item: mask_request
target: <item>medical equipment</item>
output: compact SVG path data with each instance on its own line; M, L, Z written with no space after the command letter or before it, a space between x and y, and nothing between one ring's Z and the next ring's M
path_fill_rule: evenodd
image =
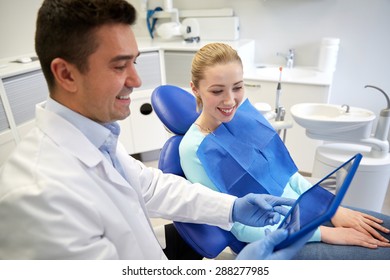
M181 23L179 22L170 22L164 23L158 26L156 30L156 31L158 35L159 36L164 39L170 39L176 36L182 36L185 40L190 41L192 40L199 41L200 37L199 36L199 25L196 19L192 19L188 18L189 19L184 19Z
M149 33L152 39L154 38L154 31L156 30L157 35L163 39L168 40L174 38L178 36L182 36L186 42L192 42L194 41L199 42L200 39L199 34L199 24L197 20L193 18L184 19L181 23L179 20L179 13L178 9L174 8L171 0L165 0L164 3L164 8L158 7L152 10L147 10L147 25ZM157 21L160 17L158 15L164 13L171 17L171 21L162 23L156 27Z
M358 153L363 153L363 158L358 171L356 177L343 201L343 205L368 209L374 211L381 212L384 201L390 181L390 158L388 136L389 136L390 116L390 101L388 95L382 90L374 86L367 85L366 88L373 88L378 90L386 97L387 107L381 110L376 130L373 136L365 139L358 139L349 141L338 139L333 139L333 143L327 143L318 147L316 151L315 160L313 168L312 177L321 177L344 161L353 154Z

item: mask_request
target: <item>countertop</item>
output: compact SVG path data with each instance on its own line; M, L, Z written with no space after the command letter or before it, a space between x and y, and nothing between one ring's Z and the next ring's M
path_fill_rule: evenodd
M211 43L214 41L207 41L203 40L196 42L189 43L182 40L167 41L159 39L152 39L145 37L137 38L138 48L139 46L140 51L166 50L171 51L186 51L193 52L199 50L203 46L209 43ZM236 49L250 43L254 43L254 40L248 39L242 39L234 41L222 41L228 44L232 46L232 47Z
M295 67L291 69L282 69L281 82L283 83L300 84L311 85L330 86L332 82L333 76L331 73L321 72L313 67ZM267 65L260 68L254 66L250 68L244 69L244 79L248 81L248 80L257 81L265 81L278 82L280 77L279 73L280 72L276 70L281 66L277 65ZM270 74L266 69L276 69Z
M183 40L169 41L157 40L153 40L147 37L137 38L138 47L140 52L146 52L163 50L164 51L183 51L194 52L211 41L201 41L197 43L188 43ZM26 63L19 63L14 61L21 57L36 57L36 53L29 53L27 54L22 54L18 56L4 58L0 58L0 78L4 78L6 77L15 75L29 71L40 69L39 61L35 61ZM254 41L247 39L241 39L243 40L231 41L224 42L230 44L234 48L238 48Z
M138 47L140 52L159 51L175 51L194 52L211 41L204 41L189 43L182 40L171 41L155 40L146 37L137 38ZM254 54L247 55L245 45L254 47L254 40L246 39L242 39L234 41L225 41L235 49L244 49L244 53L240 53L241 57L246 56L242 59L247 61L243 65L247 65L244 70L244 79L258 81L279 81L279 75L262 75L262 68L256 68L254 60L247 64L248 58L253 60ZM15 62L16 59L24 56L35 57L35 53L33 53L0 59L0 78L4 78L23 73L40 69L39 61L35 61L27 63L21 63ZM327 86L331 84L333 75L317 71L315 69L295 67L292 71L300 71L303 69L310 69L315 75L302 76L286 77L282 77L282 83L290 83L316 85L323 85ZM278 67L273 65L266 65L266 67ZM252 49L248 49L249 53Z

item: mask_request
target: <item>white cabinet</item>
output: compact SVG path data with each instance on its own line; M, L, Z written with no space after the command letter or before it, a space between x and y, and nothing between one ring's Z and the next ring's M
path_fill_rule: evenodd
M157 50L154 51L146 52L141 52L141 55L138 57L136 67L138 73L142 80L142 85L139 89L135 89L131 96L131 106L130 104L131 113L129 117L124 120L119 122L121 127L120 141L123 143L128 153L131 154L141 153L149 151L161 149L169 135L161 122L153 110L151 104L151 94L154 89L163 83L163 73L160 61L160 52Z
M153 110L151 104L151 90L136 91L132 95L131 112L131 116L127 119L128 123L131 128L130 135L132 139L126 142L130 154L139 153L161 149L169 136L167 131L162 124ZM132 148L128 145L132 142Z
M31 67L33 68L21 71L11 71L10 73L1 75L0 84L0 164L4 162L20 140L34 125L35 105L45 100L48 95L48 91L42 71L37 67ZM10 69L13 66L17 68L17 65L10 65Z
M196 52L203 46L211 42L206 41L202 41L198 44L188 45L186 49L182 46L178 47L174 47L170 46L169 48L165 47L164 52L165 69L166 75L166 83L186 88L188 88L191 80L191 68L192 60ZM254 62L255 44L254 40L240 40L236 41L228 41L224 43L228 44L237 51L243 63L244 68L252 67Z
M293 121L290 110L291 106L298 103L312 102L315 103L328 103L329 97L329 85L320 85L291 83L282 83L282 92L280 100L280 104L286 108L286 120L291 120L293 123L293 127L287 130L286 139L285 143L300 171L311 173L314 161L316 148L322 143L322 141L314 140L307 137L305 133L305 129L301 127ZM245 82L246 95L252 103L261 102L265 102L270 104L272 108L275 108L277 81L269 81L253 80L247 79Z
M177 86L186 88L190 86L191 76L191 68L192 60L194 56L195 52L193 51L164 51L165 68L167 84L175 85Z

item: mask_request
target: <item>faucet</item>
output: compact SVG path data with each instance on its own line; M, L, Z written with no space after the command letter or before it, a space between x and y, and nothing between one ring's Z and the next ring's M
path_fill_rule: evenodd
M365 145L371 146L370 156L377 158L382 158L387 156L390 150L390 144L388 140L390 129L390 99L386 92L379 88L375 86L370 85L366 85L365 88L373 88L381 92L384 96L387 102L387 107L381 110L380 113L376 129L374 135L370 137L365 139L361 139L359 144L362 143Z
M289 68L293 68L294 62L294 55L295 57L294 49L289 49L289 51L287 55L282 53L277 52L277 56L281 56L285 58L286 60L286 67Z
M377 125L377 126L374 137L378 139L386 142L389 135L390 129L390 99L386 92L381 89L378 87L370 85L366 85L365 88L373 88L381 92L384 96L387 102L387 106L386 108L381 110Z

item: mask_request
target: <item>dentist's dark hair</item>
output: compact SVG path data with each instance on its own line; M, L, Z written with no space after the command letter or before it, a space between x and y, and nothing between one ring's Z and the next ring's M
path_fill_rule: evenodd
M88 57L97 50L98 43L95 37L95 32L99 26L110 24L126 24L131 25L135 23L136 17L136 11L134 7L125 0L45 0L39 10L36 23L35 48L37 54L46 80L50 89L54 88L55 82L54 76L51 71L51 62L56 58L61 58L75 65L82 74L88 71Z

